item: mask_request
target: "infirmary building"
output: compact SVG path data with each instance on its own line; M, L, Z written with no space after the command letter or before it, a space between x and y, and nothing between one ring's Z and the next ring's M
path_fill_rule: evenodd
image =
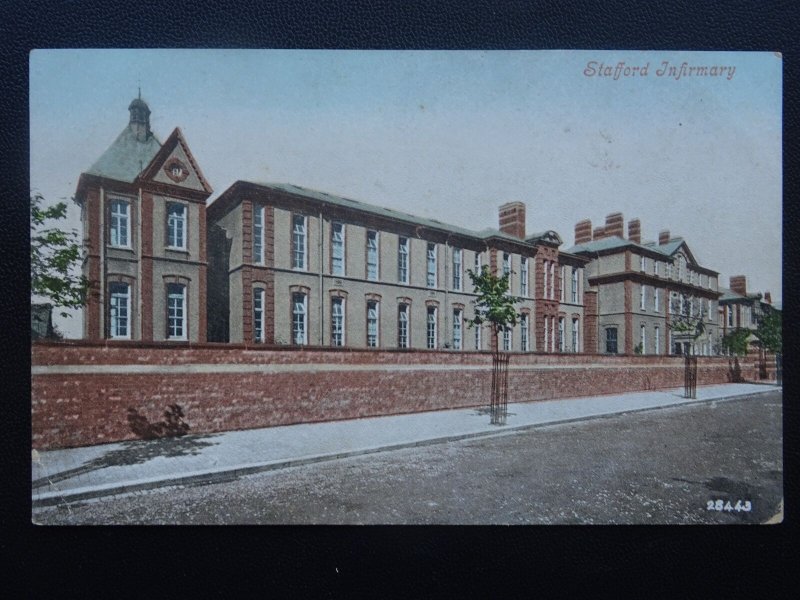
M499 228L474 231L294 185L238 181L206 207L211 191L179 128L162 144L150 129L148 105L138 97L129 106L129 123L102 156L80 178L76 198L81 207L86 251L84 272L95 285L85 312L84 335L87 339L284 344L413 349L490 350L492 341L487 328L467 328L476 300L467 271L487 266L494 272L510 274L511 294L520 298L521 321L500 336L500 348L511 351L668 354L690 351L709 355L719 342L717 273L697 263L684 240L663 233L657 242L641 242L638 219L631 222L626 240L621 213L610 214L605 226L593 230L588 220L577 224L575 246L561 252L562 239L553 230L527 235L525 205L515 201L499 207ZM702 337L690 340L674 336L669 323L677 316L701 316L706 327Z

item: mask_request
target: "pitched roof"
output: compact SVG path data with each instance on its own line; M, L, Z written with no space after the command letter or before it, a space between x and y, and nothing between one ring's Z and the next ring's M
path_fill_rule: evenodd
M374 215L416 225L469 237L482 239L497 238L504 239L519 244L531 245L532 241L522 240L496 229L488 228L476 231L444 223L435 219L421 217L389 208L377 206L348 198L287 183L277 183L247 182L260 187L280 191L313 199L330 204L364 212Z
M576 245L566 250L569 253L580 253L585 252L592 253L606 250L619 249L630 247L638 248L647 250L651 252L655 251L663 254L661 247L653 247L645 246L616 236L612 236Z
M85 173L129 183L133 182L142 170L148 166L161 147L161 144L155 135L151 133L144 142L139 140L128 124L116 139L92 166Z

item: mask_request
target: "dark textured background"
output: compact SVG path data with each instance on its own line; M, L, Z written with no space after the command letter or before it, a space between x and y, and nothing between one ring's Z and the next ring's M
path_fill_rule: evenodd
M43 593L93 588L105 596L127 590L138 595L164 594L183 595L196 586L215 596L238 596L233 589L251 579L254 589L294 588L291 597L380 596L426 597L489 588L493 597L506 597L501 589L516 589L524 597L582 588L594 596L604 591L687 597L704 590L715 596L741 597L751 587L766 596L797 569L798 555L791 539L796 521L798 424L794 374L796 270L798 175L798 17L795 2L605 1L582 2L498 1L396 2L377 0L329 3L208 0L201 2L137 0L0 2L0 64L3 86L0 137L4 189L0 203L3 297L2 352L12 359L3 386L3 432L0 450L5 460L0 546L15 562L3 562L7 574L26 567L27 575L18 580ZM478 49L551 48L741 50L780 51L784 54L784 311L786 317L785 440L786 521L781 527L747 527L339 528L112 529L36 528L30 525L29 462L30 446L27 211L28 175L28 53L33 47L210 47Z

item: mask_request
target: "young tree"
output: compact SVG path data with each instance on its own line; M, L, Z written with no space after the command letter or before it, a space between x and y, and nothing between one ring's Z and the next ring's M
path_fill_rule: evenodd
M763 350L770 352L779 353L782 351L782 312L772 309L768 309L760 319L756 330L754 334Z
M499 334L508 327L515 325L520 317L514 305L522 300L509 294L509 275L499 276L492 274L488 266L484 265L479 274L467 269L475 292L478 296L475 303L475 317L466 320L468 327L480 326L488 322L492 333L494 356L493 355L492 394L490 404L492 424L504 424L506 419L508 354L502 357L500 351Z
M734 329L722 338L722 344L723 350L732 355L737 356L743 356L747 354L748 341L751 333L749 329Z
M63 201L47 208L42 207L44 199L40 193L31 193L30 198L31 269L31 295L46 297L56 307L77 308L85 304L89 285L88 281L83 275L75 274L81 262L81 247L77 230L65 231L55 226L50 226L49 221L58 221L66 218L67 204ZM61 315L65 317L69 314L62 311Z

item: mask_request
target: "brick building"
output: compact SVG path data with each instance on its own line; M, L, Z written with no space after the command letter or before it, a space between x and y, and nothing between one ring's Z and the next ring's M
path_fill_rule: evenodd
M209 341L254 342L369 347L470 350L489 350L492 342L486 328L468 329L464 320L473 317L475 296L466 270L488 265L494 272L511 272L511 294L521 297L521 321L502 335L501 348L514 351L583 352L585 331L594 329L594 322L585 318L583 280L584 258L558 251L562 239L553 230L526 236L524 203L514 202L500 206L499 229L472 231L322 192L285 184L262 184L238 181L209 206Z
M625 238L623 214L617 212L608 215L604 225L593 228L590 220L579 221L575 227L575 245L567 251L589 260L585 271L587 288L597 292L597 353L683 354L689 352L704 355L714 354L719 341L717 314L718 291L718 273L699 264L684 240L679 237L671 237L669 231L661 231L657 242L641 242L641 222L637 218L628 222L628 234ZM671 324L678 318L693 322L701 321L704 332L697 338L675 332Z
M177 127L162 144L150 129L150 108L139 96L129 104L129 122L113 143L87 171L81 174L75 197L80 207L86 253L82 270L94 286L84 313L84 339L178 340L206 341L206 200L212 192L180 131Z
M719 300L719 310L718 314L720 333L724 336L738 329L747 329L755 333L761 318L769 311L781 310L773 305L770 292L760 293L748 292L746 276L742 275L731 276L729 282L730 288L720 288L722 294ZM749 341L754 346L757 339L752 334Z

